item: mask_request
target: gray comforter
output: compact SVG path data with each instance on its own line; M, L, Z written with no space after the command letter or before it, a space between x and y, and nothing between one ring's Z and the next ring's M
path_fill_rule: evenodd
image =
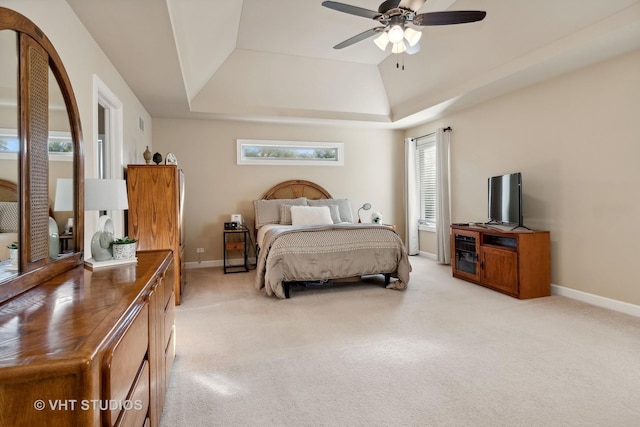
M370 224L339 224L331 225L298 227L294 229L271 229L265 235L258 259L256 282L256 289L265 288L267 294L285 298L283 282L337 279L372 274L389 273L398 279L390 282L387 288L401 290L406 289L411 268L405 248L399 236L388 227Z

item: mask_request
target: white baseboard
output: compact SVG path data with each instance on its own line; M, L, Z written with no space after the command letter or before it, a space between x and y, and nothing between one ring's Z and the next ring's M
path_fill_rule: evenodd
M419 256L422 256L435 261L436 259L437 261L437 255L432 253L421 251L419 251Z
M596 295L557 285L551 284L551 290L553 295L558 295L563 296L597 306L628 314L633 316L640 317L640 306Z
M185 268L188 269L208 268L213 267L223 267L223 260L207 260L209 261L191 262L185 262ZM243 261L241 257L228 260L234 265L242 265ZM256 264L256 259L254 258L248 258L249 264Z
M223 261L221 260L208 260L210 261L190 262L186 262L185 264L185 268L188 269L209 268L210 267L222 267L223 265Z

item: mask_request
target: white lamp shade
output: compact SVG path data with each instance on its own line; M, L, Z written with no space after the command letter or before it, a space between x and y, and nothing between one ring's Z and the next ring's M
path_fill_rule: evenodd
M399 25L394 25L388 32L388 38L391 43L396 44L403 40L404 36L404 33L403 28Z
M56 182L56 190L53 210L58 212L63 211L74 211L74 207L73 202L74 198L73 187L73 180L71 179L58 178Z
M421 48L419 43L416 44L412 46L408 45L408 41L407 43L405 39L406 54L412 55L419 52Z
M374 39L374 43L382 50L384 51L389 43L389 38L386 31L383 31L378 37Z
M404 37L408 43L411 47L415 46L417 44L421 37L422 33L413 29L408 27L404 31Z
M85 179L85 210L96 210L100 211L123 210L128 209L127 189L125 180L111 179Z
M406 51L406 47L404 41L401 41L401 42L393 44L392 51L392 53L398 54Z

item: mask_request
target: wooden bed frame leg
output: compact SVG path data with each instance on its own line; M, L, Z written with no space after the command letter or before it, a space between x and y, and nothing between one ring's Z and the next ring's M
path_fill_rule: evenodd
M386 273L384 274L385 282L385 287L389 285L390 283L391 273Z
M288 299L289 299L290 295L290 286L288 282L283 282L282 284L284 292L285 298Z

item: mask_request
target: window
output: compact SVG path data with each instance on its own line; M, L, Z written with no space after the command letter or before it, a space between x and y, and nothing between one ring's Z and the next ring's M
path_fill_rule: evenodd
M436 149L435 134L417 140L416 148L416 162L419 197L419 229L426 230L435 231L436 221Z
M237 139L237 165L273 165L280 166L284 165L327 166L344 166L344 148L343 143L321 142L283 141L249 140Z

